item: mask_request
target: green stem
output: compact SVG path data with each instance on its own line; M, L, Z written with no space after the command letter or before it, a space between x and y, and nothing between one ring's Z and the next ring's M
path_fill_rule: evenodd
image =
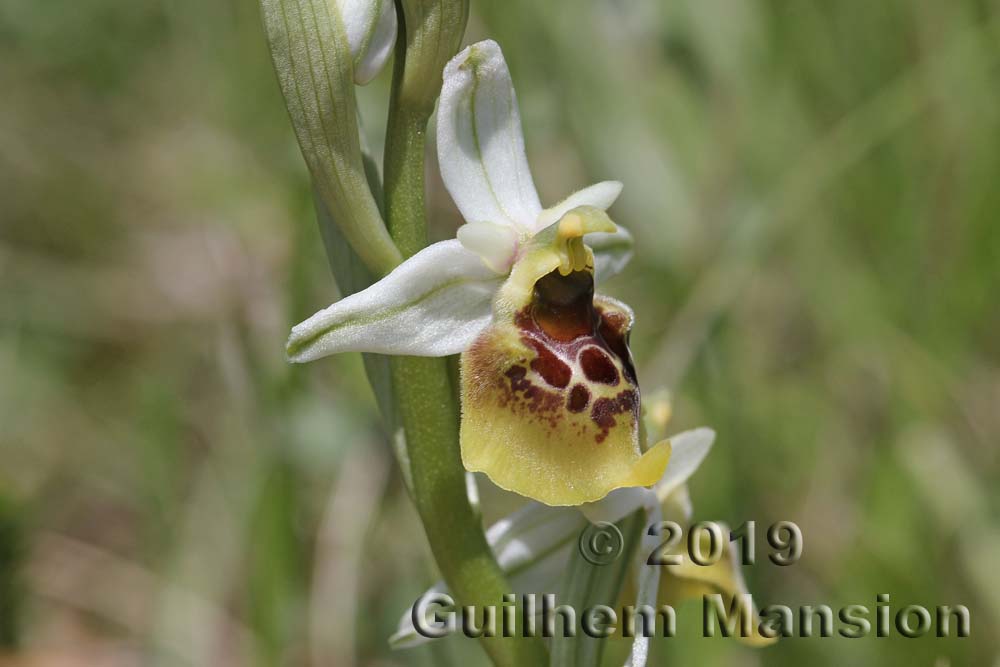
M384 162L385 201L389 233L404 256L410 256L427 244L424 216L424 168L426 127L441 87L443 66L458 51L468 14L468 0L398 0L397 8L400 24L396 47Z
M392 357L390 364L399 415L405 432L412 474L414 499L437 564L458 605L500 606L510 588L490 549L480 521L469 502L459 446L459 410L455 389L450 378L447 358ZM424 161L426 128L441 81L444 62L457 51L467 15L467 1L423 2L416 0L403 0L388 124L384 168L387 223L390 234L404 256L412 255L427 244L424 198ZM547 664L547 654L541 641L533 637L482 638L484 648L497 666L528 667Z

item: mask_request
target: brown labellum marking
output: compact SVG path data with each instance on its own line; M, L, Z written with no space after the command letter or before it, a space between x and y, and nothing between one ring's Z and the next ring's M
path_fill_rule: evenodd
M619 374L612 359L604 352L600 348L591 346L584 349L580 355L580 364L586 377L591 381L614 386L620 382Z
M550 427L555 428L558 424L562 407L562 397L560 393L546 389L535 384L527 377L527 369L522 366L514 365L507 370L504 375L510 380L510 395L500 400L500 406L510 409L516 413L526 411L534 415L539 421L548 421Z
M597 443L603 442L607 437L610 431L616 424L615 416L630 411L636 414L638 405L637 395L634 390L628 389L622 391L613 398L601 398L594 402L591 412L591 418L601 430L595 438Z
M561 389L567 387L572 375L572 371L570 367L556 356L543 342L527 337L522 337L523 341L535 349L538 355L530 364L531 368L536 372L550 385Z
M515 365L508 369L505 374L511 381L511 389L514 391L522 390L526 387L523 386L525 377L527 372L524 367ZM531 384L529 382L525 384Z
M581 412L586 409L590 399L590 394L587 388L581 384L575 384L571 390L567 403L567 409L572 412L577 413Z

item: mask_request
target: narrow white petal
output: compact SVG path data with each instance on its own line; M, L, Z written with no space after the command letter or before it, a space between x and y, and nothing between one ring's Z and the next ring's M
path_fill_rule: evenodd
M339 352L355 351L424 356L445 356L463 351L488 324L491 317L491 300L503 278L486 267L477 255L468 251L456 239L432 244L407 260L371 287L342 299L293 328L287 347L289 359L295 362L308 361Z
M533 232L541 207L527 161L517 102L510 75L499 46L492 39L470 45L449 62L444 70L442 91L438 106L437 143L440 168L445 185L467 222L488 221L509 225L522 232Z
M634 244L632 236L627 229L617 224L617 231L612 233L596 232L585 235L584 242L593 250L595 263L595 281L599 283L607 280L622 271L632 257Z
M512 592L519 595L550 593L557 593L568 563L573 554L578 550L578 536L574 534L573 539L568 540L564 545L552 551L550 555L543 557L527 566L504 572L509 582ZM540 614L540 609L535 611Z
M397 31L397 21L394 3L390 0L337 0L336 4L340 10L354 63L354 82L362 85L374 78L386 63L392 51Z
M461 244L467 249L481 257L486 265L497 273L505 275L509 273L517 252L518 243L517 236L513 229L506 225L488 222L472 222L464 225L458 229L456 236Z
M534 502L530 502L515 513L500 520L487 530L486 537L502 569L506 572L524 567L545 557L579 535L586 525L585 517L573 507L553 507Z
M710 450L715 438L715 432L711 429L703 427L681 433L670 438L672 448L671 453L671 458L664 474L654 487L655 492L661 500L665 500L668 496L688 480L700 465Z
M467 471L465 474L466 490L470 505L476 515L481 516L480 494L479 493L478 486L475 474Z
M426 643L432 639L417 631L412 618L412 606L402 614L395 633L389 639L389 644L391 649L402 649L411 648ZM438 581L421 595L421 598L434 593L447 593L448 589L443 581Z
M655 609L657 600L661 567L647 565L646 561L647 555L657 550L661 541L661 536L657 534L651 535L644 531L641 544L636 554L636 563L633 569L636 573L637 581L637 590L636 609L646 605ZM624 667L645 667L649 657L650 639L646 632L636 634L630 654ZM662 514L658 506L654 504L647 512L647 525L652 525L662 520Z
M558 221L561 217L574 208L581 206L592 206L606 211L615 201L622 191L623 183L616 181L603 181L584 188L572 194L557 204L544 210L539 214L535 230L541 230Z

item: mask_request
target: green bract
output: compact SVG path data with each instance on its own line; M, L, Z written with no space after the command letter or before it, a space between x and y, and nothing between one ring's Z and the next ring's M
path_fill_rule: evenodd
M395 13L389 0L381 0L382 4L359 0L261 0L262 12L272 57L294 130L318 195L355 252L373 272L387 273L401 261L402 257L386 230L366 178L359 135L353 86L356 80L365 81L384 64L395 37Z

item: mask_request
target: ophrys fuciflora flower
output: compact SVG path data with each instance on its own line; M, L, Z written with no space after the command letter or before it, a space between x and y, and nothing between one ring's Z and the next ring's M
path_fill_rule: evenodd
M631 236L605 214L623 187L611 180L579 190L551 208L542 208L528 166L515 94L503 55L495 42L485 41L466 48L446 66L438 109L437 139L440 168L445 185L466 221L454 239L436 243L415 254L371 287L339 301L294 328L288 344L289 358L301 362L343 351L432 356L462 353L462 460L469 470L483 472L499 486L551 505L578 505L603 498L612 489L651 485L661 477L671 450L666 440L644 451L639 432L640 392L627 342L634 316L626 304L594 293L594 284L620 270L631 255Z

